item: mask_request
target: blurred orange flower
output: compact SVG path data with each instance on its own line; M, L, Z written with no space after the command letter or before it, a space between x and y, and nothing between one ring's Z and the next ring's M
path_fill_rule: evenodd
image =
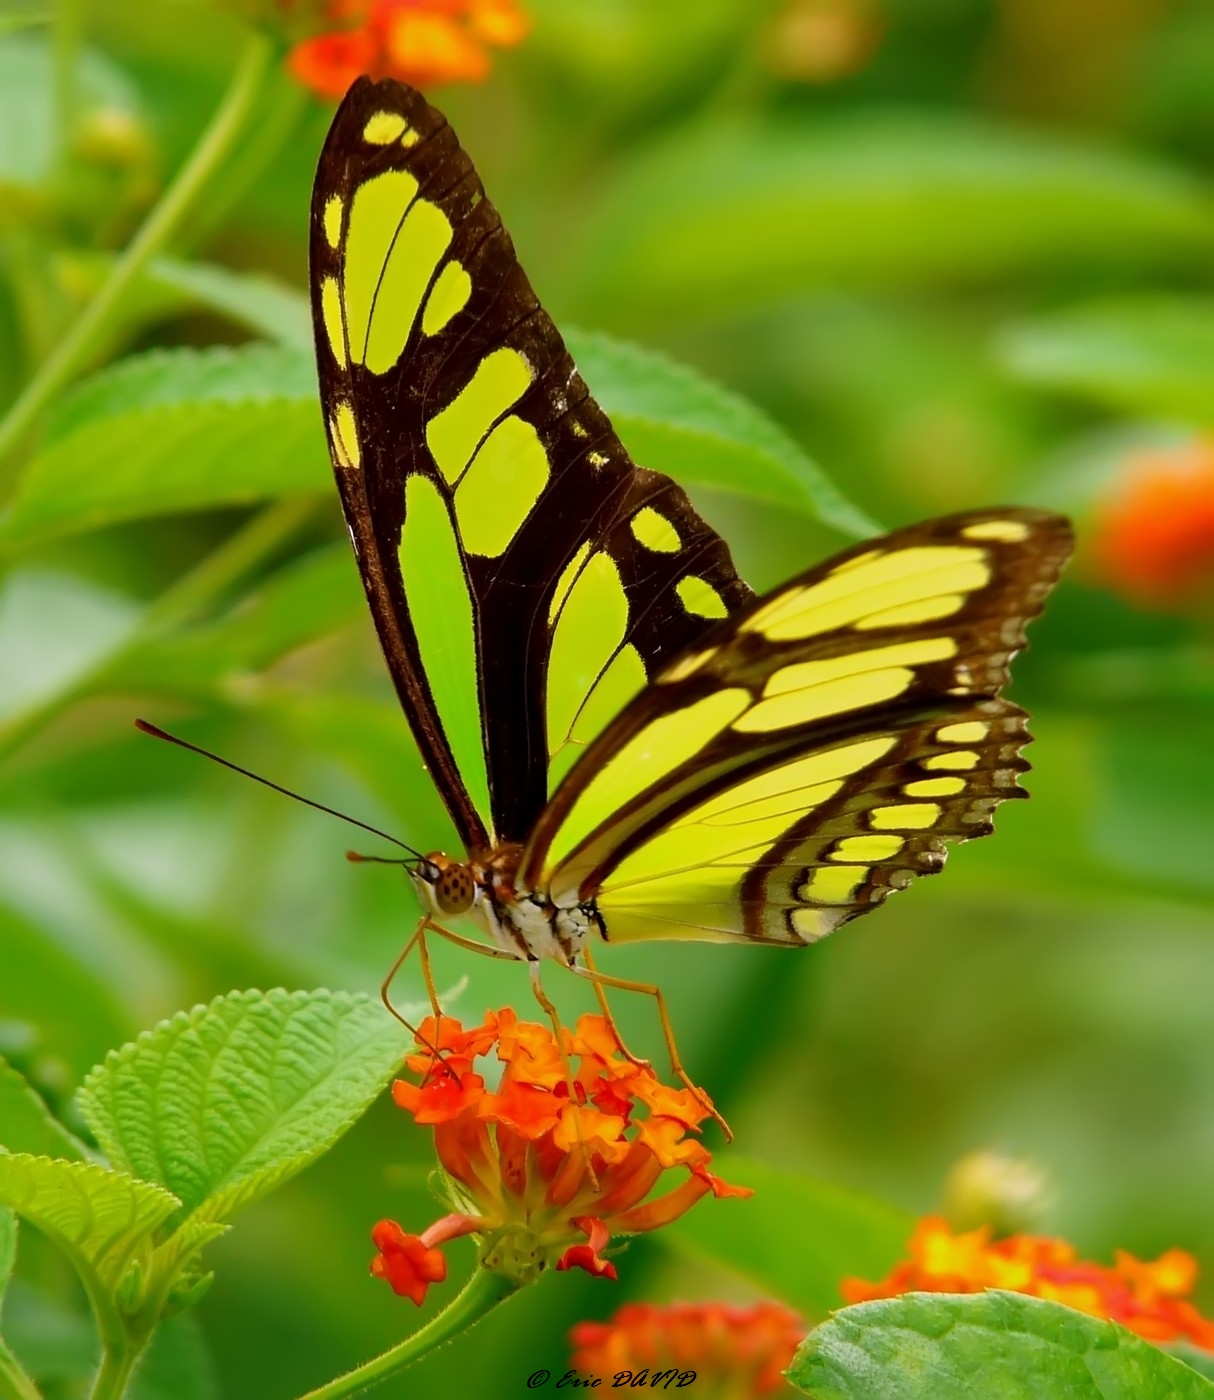
M1089 544L1089 554L1095 574L1109 587L1136 604L1171 608L1214 598L1214 439L1200 438L1183 445L1138 452L1131 457L1111 491L1097 504Z
M704 1196L749 1196L748 1189L729 1186L709 1171L710 1152L688 1136L709 1115L703 1101L693 1093L663 1085L650 1070L624 1059L604 1018L586 1015L561 1046L547 1027L520 1021L508 1007L467 1031L453 1017L429 1018L420 1026L419 1050L406 1061L421 1082L395 1081L392 1097L420 1125L432 1127L453 1210L419 1235L407 1234L395 1221L380 1221L372 1233L378 1251L370 1270L400 1294L420 1304L429 1285L445 1278L445 1263L437 1246L461 1235L475 1235L481 1243L481 1264L524 1284L553 1264L615 1279L615 1267L602 1253L611 1235L650 1231L674 1220ZM474 1064L492 1051L505 1067L496 1090L489 1090ZM664 1172L685 1167L687 1177L661 1196L650 1198Z
M374 78L396 77L423 89L454 81L482 82L491 68L489 46L507 47L519 43L529 31L531 21L514 0L328 0L326 14L332 30L304 40L293 47L287 60L295 78L324 98L340 98L355 79L365 73Z
M909 1243L910 1259L899 1264L878 1284L847 1277L840 1288L848 1304L890 1297L912 1291L974 1293L989 1288L1007 1289L1058 1302L1094 1316L1117 1322L1153 1342L1183 1340L1214 1351L1214 1322L1203 1317L1188 1299L1195 1282L1198 1268L1192 1256L1179 1249L1168 1250L1155 1262L1143 1261L1117 1250L1113 1267L1079 1259L1073 1245L1059 1238L1021 1234L993 1240L989 1227L955 1234L941 1217L926 1217L920 1221Z
M794 1396L782 1375L807 1329L796 1313L777 1303L763 1302L746 1307L710 1302L658 1306L640 1303L625 1304L606 1322L580 1322L570 1332L573 1368L605 1379L623 1372L691 1370L695 1375L698 1394L706 1385L710 1394L722 1394L740 1400L746 1397Z

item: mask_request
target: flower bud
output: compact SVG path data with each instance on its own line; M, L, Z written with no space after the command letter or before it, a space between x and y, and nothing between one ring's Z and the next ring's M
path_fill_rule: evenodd
M982 1149L969 1154L957 1161L947 1175L944 1188L943 1213L955 1230L966 1231L988 1226L996 1238L1020 1232L1039 1224L1051 1201L1048 1177L1033 1162Z

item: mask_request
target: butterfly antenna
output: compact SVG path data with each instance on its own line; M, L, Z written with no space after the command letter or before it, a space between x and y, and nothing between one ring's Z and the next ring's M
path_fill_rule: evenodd
M170 743L201 756L313 809L323 812L409 851L411 856L419 860L423 859L421 853L392 835L337 810L301 795L208 750L167 732L141 718L136 718L134 722L137 729L149 736Z

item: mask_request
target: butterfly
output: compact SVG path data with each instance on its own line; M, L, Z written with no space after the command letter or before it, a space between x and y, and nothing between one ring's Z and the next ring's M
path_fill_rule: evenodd
M758 598L737 574L726 546L670 478L635 464L591 395L517 261L511 240L449 124L420 94L399 82L358 80L338 108L319 162L310 221L314 329L325 427L346 519L381 645L404 711L464 849L424 856L410 866L433 925L462 943L530 963L539 996L539 960L551 957L603 985L633 985L593 970L592 942L691 937L785 945L810 944L944 863L947 842L987 834L998 802L1023 795L1025 712L1001 696L1011 660L1072 549L1069 522L1044 510L975 510L905 528L855 546ZM467 916L480 936L467 940L438 922Z

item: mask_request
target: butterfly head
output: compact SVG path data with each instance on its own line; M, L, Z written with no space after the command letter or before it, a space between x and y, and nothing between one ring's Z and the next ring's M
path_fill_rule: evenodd
M440 915L453 916L468 912L477 901L479 890L478 882L469 866L440 852L435 852L426 856L410 869L415 881L420 887L433 912Z

